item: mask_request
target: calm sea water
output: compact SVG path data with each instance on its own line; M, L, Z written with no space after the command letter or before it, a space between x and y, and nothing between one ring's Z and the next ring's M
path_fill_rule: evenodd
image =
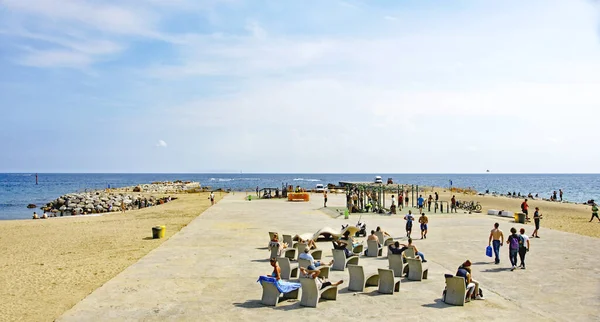
M0 174L0 219L18 219L29 218L34 210L26 208L27 204L32 203L40 206L64 194L92 189L103 189L109 186L114 187L130 186L158 181L190 180L200 182L202 186L239 190L254 190L256 186L276 188L283 184L298 185L305 188L313 188L318 183L327 184L342 181L372 181L376 175L381 175L384 181L392 177L395 183L405 183L431 186L448 186L451 179L454 187L472 187L481 192L488 190L503 193L510 191L522 192L520 194L537 193L542 197L548 198L554 190L563 189L564 199L569 201L582 202L592 199L600 200L600 174L39 174L39 184L35 185L35 174L12 174Z

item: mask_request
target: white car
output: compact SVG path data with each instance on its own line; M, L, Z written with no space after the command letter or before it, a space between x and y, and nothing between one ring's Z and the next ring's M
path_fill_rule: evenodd
M316 184L315 189L315 191L319 193L320 191L321 193L325 191L324 185L322 184Z
M377 183L383 183L382 181L382 177L380 176L376 176L374 182Z

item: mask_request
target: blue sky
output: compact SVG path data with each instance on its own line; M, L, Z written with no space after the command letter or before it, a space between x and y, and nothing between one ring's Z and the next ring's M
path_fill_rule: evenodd
M600 114L600 11L598 2L586 0L492 1L401 1L119 0L3 0L0 5L0 108L2 112L0 172L264 172L459 173L482 172L599 172L598 121Z

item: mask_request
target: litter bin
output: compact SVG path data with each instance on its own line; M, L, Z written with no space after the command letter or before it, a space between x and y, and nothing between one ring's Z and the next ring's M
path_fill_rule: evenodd
M525 224L525 219L526 215L523 213L515 213L514 216L515 222L518 223Z
M164 226L154 226L152 229L152 233L153 239L157 239L164 238L166 230L166 227Z

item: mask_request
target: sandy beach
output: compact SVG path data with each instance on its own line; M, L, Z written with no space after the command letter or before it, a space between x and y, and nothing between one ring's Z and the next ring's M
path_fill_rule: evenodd
M9 320L32 321L52 321L96 289L147 254L175 234L210 206L207 193L177 194L178 200L163 205L122 213L113 213L100 216L83 216L56 218L41 220L0 221L0 252L3 257L0 267L0 315L3 321ZM151 239L151 227L157 225L166 225L166 239ZM217 201L222 197L221 193L216 193Z
M0 314L10 320L41 321L52 321L88 295L167 240L211 205L206 193L194 194L178 194L178 200L161 206L100 216L82 216L40 220L1 221L0 249L5 259L0 267L0 298L4 304L0 307ZM535 200L529 200L530 209L539 206L544 216L539 236L544 237L544 229L549 228L594 237L600 237L600 226L597 222L589 223L590 206ZM500 197L456 194L457 199L478 201L483 205L483 215L490 209L518 211L522 199ZM167 226L166 239L151 240L151 227L159 224ZM449 200L452 194L442 189L433 189L439 192L441 200ZM318 203L321 196L313 193L312 199ZM534 225L528 224L527 232L531 233ZM422 194L426 197L430 194L431 188ZM404 208L402 213L414 208ZM481 214L467 215L481 217ZM217 193L218 200L223 196Z
M538 206L543 217L540 224L540 236L543 236L544 227L578 234L593 237L600 238L600 225L597 221L590 223L591 211L591 206L580 204L554 202L541 200L534 200L528 199L530 217L533 217L534 208ZM468 195L455 193L457 199L463 201L476 201L480 202L483 208L483 213L487 213L488 209L504 210L515 212L520 212L520 206L525 198L511 198L503 196L481 195ZM440 193L440 200L449 200L452 196L449 191L445 191L442 189L433 189ZM425 199L432 193L430 189L423 193ZM532 227L527 233L533 232L533 223L527 224Z

